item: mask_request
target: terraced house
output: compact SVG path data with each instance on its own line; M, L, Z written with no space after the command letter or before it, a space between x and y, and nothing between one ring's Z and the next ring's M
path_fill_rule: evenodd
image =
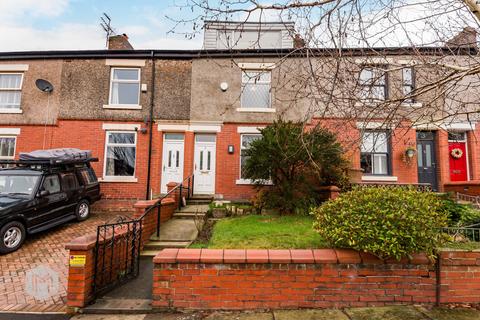
M253 182L244 177L241 168L246 159L244 153L251 141L259 137L259 130L278 118L305 122L306 127L320 123L338 134L354 170L358 173L357 182L372 183L430 184L435 190L460 190L476 194L480 189L480 146L477 140L478 129L474 116L460 113L447 117L432 118L433 114L445 115L448 111L475 107L478 93L468 85L469 77L455 88L470 100L466 102L442 94L442 86L412 94L443 76L432 63L446 62L467 66L478 51L474 45L453 43L441 48L378 48L374 50L346 49L341 60L328 49L305 48L302 40L294 36L294 25L274 23L264 25L227 23L208 22L205 27L204 50L134 50L125 35L111 36L108 50L92 51L60 51L0 53L0 159L13 159L21 152L44 148L73 147L91 150L100 161L94 164L105 199L132 201L166 193L168 182L178 182L194 174L194 192L226 199L250 199L254 193ZM53 92L42 92L34 85L37 79L47 79L54 87Z

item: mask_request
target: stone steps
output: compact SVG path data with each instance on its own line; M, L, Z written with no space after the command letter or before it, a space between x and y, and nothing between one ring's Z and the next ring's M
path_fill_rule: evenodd
M202 219L205 217L206 213L201 213L183 212L176 212L173 214L173 218L182 219L193 219L197 218Z

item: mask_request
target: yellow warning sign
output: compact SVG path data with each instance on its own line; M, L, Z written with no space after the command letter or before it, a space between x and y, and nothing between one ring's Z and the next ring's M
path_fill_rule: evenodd
M78 267L85 266L86 262L86 255L70 255L69 264L71 266Z

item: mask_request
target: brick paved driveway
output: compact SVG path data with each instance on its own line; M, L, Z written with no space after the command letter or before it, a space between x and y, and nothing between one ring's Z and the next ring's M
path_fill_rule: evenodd
M18 251L5 255L0 255L0 312L64 312L66 300L66 280L68 261L68 253L65 246L72 238L96 231L96 226L101 223L114 218L117 214L109 213L93 213L89 219L81 223L73 222L29 237ZM31 274L31 270L38 267L44 270L52 269L58 276L58 291L54 294L47 298L36 299L27 293L26 284L27 274Z

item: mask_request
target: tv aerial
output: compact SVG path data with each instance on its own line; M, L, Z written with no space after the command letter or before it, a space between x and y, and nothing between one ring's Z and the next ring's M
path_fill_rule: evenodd
M100 25L105 32L106 34L106 47L108 47L108 41L109 37L116 34L116 33L112 26L111 25L112 20L108 14L106 13L102 13L104 14L100 17L101 23L100 21Z

